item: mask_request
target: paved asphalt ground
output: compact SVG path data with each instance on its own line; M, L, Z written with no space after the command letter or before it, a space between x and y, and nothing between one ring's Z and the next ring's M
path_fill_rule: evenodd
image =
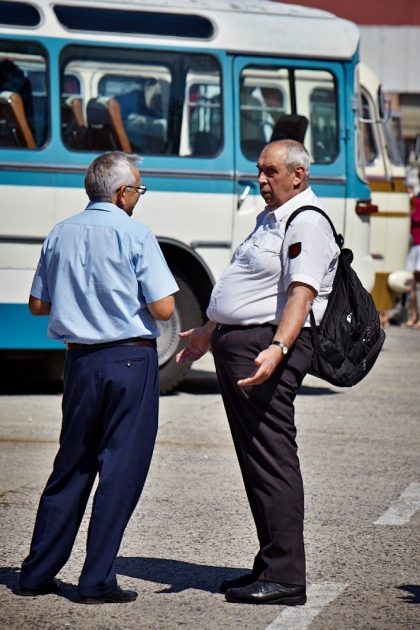
M355 389L341 390L308 376L297 399L297 420L301 461L306 491L306 538L309 596L307 605L295 608L227 604L217 588L221 578L237 576L249 567L256 549L256 539L221 402L210 355L197 364L178 391L161 399L161 422L155 454L143 497L129 524L117 560L119 585L139 591L138 601L124 605L82 606L77 601L77 579L83 560L87 526L85 519L70 560L58 577L62 581L61 593L30 599L16 596L19 567L28 550L38 499L51 468L60 430L60 393L0 395L0 630L174 630L182 627L188 630L402 630L420 629L420 332L392 327L387 330L387 343L372 373Z

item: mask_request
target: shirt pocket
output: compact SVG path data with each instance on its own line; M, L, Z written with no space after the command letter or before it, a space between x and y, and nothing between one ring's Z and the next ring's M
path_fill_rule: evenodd
M260 273L268 270L272 273L277 273L280 269L280 253L282 240L278 234L272 232L264 233L254 242L250 256L250 266L252 271L256 273Z

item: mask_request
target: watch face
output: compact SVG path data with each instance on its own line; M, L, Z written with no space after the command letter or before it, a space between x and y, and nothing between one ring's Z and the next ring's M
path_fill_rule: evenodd
M284 356L285 355L288 353L288 347L283 343L278 341L274 341L273 340L272 345L276 345L280 347Z

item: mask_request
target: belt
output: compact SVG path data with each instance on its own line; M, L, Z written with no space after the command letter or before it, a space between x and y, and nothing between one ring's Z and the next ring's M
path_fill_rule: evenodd
M277 330L278 326L278 324L265 323L261 324L239 325L241 324L225 325L227 324L216 323L215 328L219 330L222 329L244 329L242 330L250 329L266 327L270 327L275 330Z
M74 350L98 350L111 348L118 347L126 347L143 346L156 348L156 339L146 339L139 337L135 337L137 338L132 338L114 341L95 344L87 344L79 343L67 342L67 350L71 351Z

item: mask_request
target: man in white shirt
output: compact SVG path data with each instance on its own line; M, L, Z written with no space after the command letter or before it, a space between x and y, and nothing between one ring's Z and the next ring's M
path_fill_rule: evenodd
M305 562L303 535L304 502L302 480L297 452L294 404L295 395L310 367L313 353L309 314L312 307L318 325L321 321L333 283L339 251L327 220L315 211L304 211L295 218L285 234L285 224L293 211L305 205L323 207L308 185L309 156L304 146L292 139L272 142L263 150L257 164L260 192L267 205L258 217L254 231L236 251L231 262L214 287L207 312L209 321L203 326L180 334L189 342L176 358L180 363L197 360L211 347L214 356L219 383L260 545L251 573L220 583L228 601L241 603L297 605L306 603Z

